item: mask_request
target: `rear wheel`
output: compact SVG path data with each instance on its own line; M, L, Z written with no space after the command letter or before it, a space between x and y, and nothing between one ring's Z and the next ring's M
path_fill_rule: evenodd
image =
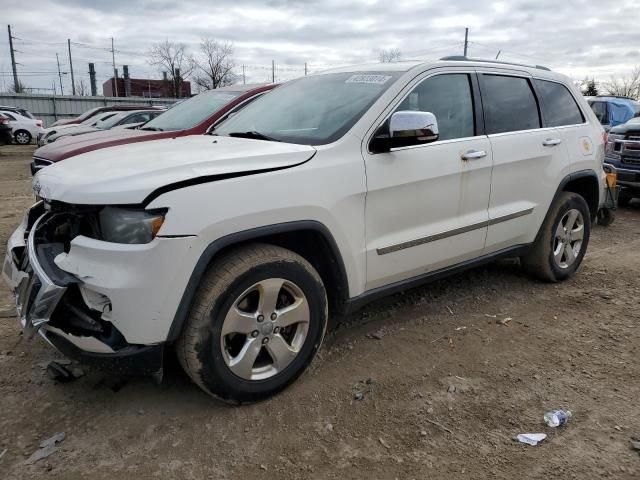
M14 133L14 139L17 144L24 145L29 144L31 141L31 135L28 131L24 130L19 130Z
M535 276L543 280L553 282L561 281L573 275L581 264L589 242L591 222L589 208L583 197L575 193L563 191L553 203L530 252L522 258L525 269Z
M244 403L262 400L278 392L294 381L308 366L321 344L327 324L327 300L324 286L317 272L305 259L290 251L276 246L256 244L233 250L211 265L194 300L185 329L177 344L178 357L184 369L195 382L208 393L229 403Z

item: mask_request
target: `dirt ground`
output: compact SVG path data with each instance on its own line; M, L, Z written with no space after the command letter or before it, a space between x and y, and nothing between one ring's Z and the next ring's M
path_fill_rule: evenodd
M640 282L640 202L620 211L611 228L594 227L587 256L576 278L556 286L528 279L513 262L500 262L385 299L342 321L332 329L313 367L285 392L265 402L251 406L231 407L214 402L193 385L170 358L164 382L158 386L149 379L134 379L120 385L96 371L86 369L86 375L72 383L58 384L48 378L43 366L60 356L39 338L25 339L15 318L0 318L0 479L52 478L57 479L171 478L180 479L337 479L542 478L575 479L640 478L640 455L630 448L630 438L640 436ZM0 252L4 258L5 241L32 200L28 164L33 147L0 146ZM40 442L61 431L67 436L53 455L32 465L23 464ZM563 406L574 414L565 428L550 429L541 422L544 411ZM534 448L511 439L524 432L545 432L549 438ZM0 288L0 311L12 308L13 300L4 283Z

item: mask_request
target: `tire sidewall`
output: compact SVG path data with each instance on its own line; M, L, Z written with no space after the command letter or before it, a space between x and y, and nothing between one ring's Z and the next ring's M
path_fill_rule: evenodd
M202 367L200 378L205 387L211 392L225 400L236 399L243 403L261 400L278 392L294 381L306 368L313 359L323 340L327 321L327 302L324 287L320 281L301 264L290 261L269 261L249 269L232 281L204 314L209 317L205 323L207 329L201 332L201 341L198 354ZM248 381L235 375L227 366L221 350L221 332L224 318L235 301L249 288L256 283L267 278L282 278L296 284L303 292L309 305L310 321L304 344L295 359L281 372L265 380Z
M582 197L575 195L566 200L559 208L551 224L551 229L548 240L548 260L551 271L557 280L563 280L573 275L580 266L586 252L588 246L590 235L591 221L590 212L588 206ZM572 209L576 209L582 214L584 223L584 235L581 249L574 263L567 268L561 268L555 263L554 254L555 232L559 223L566 213Z

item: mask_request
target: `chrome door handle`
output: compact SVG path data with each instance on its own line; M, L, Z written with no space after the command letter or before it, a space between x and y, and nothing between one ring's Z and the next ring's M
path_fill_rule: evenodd
M543 141L543 146L554 146L559 145L562 141L561 139L547 138L547 139Z
M486 151L478 150L470 150L461 155L462 160L473 160L483 158L487 156L487 155Z

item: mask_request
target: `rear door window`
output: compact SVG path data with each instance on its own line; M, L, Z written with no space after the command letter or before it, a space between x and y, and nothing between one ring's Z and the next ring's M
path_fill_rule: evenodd
M574 98L566 87L559 83L541 80L534 80L537 89L542 99L542 106L544 115L545 126L550 127L554 127L580 124L584 123L584 118Z
M481 78L482 98L485 116L485 123L487 134L492 134L541 128L541 124L537 101L528 79L520 77L486 74L482 74Z
M594 112L597 118L602 125L608 125L607 107L606 102L600 101L594 101L590 103L590 107Z

